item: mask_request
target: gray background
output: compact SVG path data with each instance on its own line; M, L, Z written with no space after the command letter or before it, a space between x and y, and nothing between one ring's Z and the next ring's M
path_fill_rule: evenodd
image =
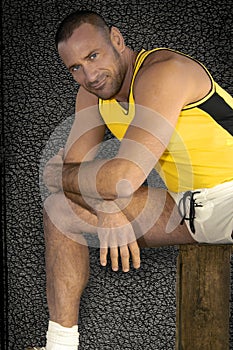
M181 0L177 1L141 0L127 1L121 0L103 1L51 0L47 1L7 0L2 2L3 12L3 68L4 98L3 131L5 151L4 167L5 183L3 223L4 261L7 266L3 280L7 280L5 310L5 323L2 336L5 349L20 350L27 345L45 345L45 333L47 329L48 315L45 293L44 247L42 217L42 203L40 183L40 162L44 160L44 148L47 157L55 153L64 143L69 131L70 121L73 115L75 96L78 88L62 65L54 48L54 35L58 24L64 16L77 9L89 9L101 12L109 22L119 27L130 47L136 50L157 47L167 47L182 51L202 61L221 85L233 95L232 58L232 9L231 2L227 0L217 1ZM91 278L82 300L79 328L81 333L80 350L137 350L167 350L174 349L175 341L175 282L177 247L158 248L142 250L142 268L138 271L132 271L128 274L112 273L109 266L101 269L98 260L98 250L91 247ZM233 349L233 334L231 325L231 349ZM155 185L162 186L161 182L156 178ZM47 152L47 140L51 143Z

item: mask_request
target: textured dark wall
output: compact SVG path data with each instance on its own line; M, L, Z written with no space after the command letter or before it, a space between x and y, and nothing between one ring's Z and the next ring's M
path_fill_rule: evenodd
M231 1L225 0L216 2L193 0L161 1L157 0L111 1L46 0L31 1L27 0L15 1L5 0L3 6L4 49L3 54L4 72L4 119L6 212L5 217L6 228L4 238L7 250L5 259L8 269L7 309L5 335L7 343L6 350L21 350L28 344L44 344L48 318L45 290L44 246L42 220L42 202L39 183L40 161L47 142L52 135L51 153L55 152L65 143L73 113L75 96L77 89L71 78L60 63L54 48L54 35L58 24L63 17L78 8L90 9L99 11L112 23L120 28L129 46L135 49L163 46L180 50L197 58L207 65L216 80L233 95L232 58L232 10ZM91 278L82 300L80 323L81 341L80 350L131 350L174 349L175 339L175 279L177 248L173 247L142 250L142 269L125 274L111 272L108 266L105 270L98 265L98 250L91 248ZM231 326L231 349L233 349L232 324Z

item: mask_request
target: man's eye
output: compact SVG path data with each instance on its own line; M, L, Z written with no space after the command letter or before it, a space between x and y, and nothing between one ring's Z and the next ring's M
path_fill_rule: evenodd
M92 53L94 54L90 55L90 60L92 60L96 58L97 57L97 53Z
M73 71L71 72L75 72L79 70L80 66L78 65L74 66L73 66L71 70Z

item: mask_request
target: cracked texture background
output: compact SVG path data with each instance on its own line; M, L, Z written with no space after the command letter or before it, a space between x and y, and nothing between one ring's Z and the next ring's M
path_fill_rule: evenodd
M233 95L232 56L232 4L226 0L217 2L194 0L167 1L151 0L115 1L44 0L31 1L27 0L15 1L7 0L2 2L3 14L3 53L4 111L5 177L5 231L7 274L7 309L5 313L5 347L10 350L21 350L27 345L44 345L47 327L48 315L45 292L44 246L42 218L42 203L40 183L40 162L48 141L53 133L57 130L46 153L46 157L53 155L64 143L68 134L73 114L77 87L61 63L54 47L54 37L58 23L69 13L78 8L95 10L102 13L109 23L117 26L122 32L128 45L135 50L157 47L167 47L182 51L202 61L207 66L217 82ZM80 350L172 350L175 346L175 282L177 247L165 247L157 249L142 249L142 269L125 274L111 272L110 267L104 269L99 266L97 248L91 248L91 277L82 299L79 327L81 334ZM154 181L155 186L164 186L156 175ZM231 322L231 349L233 349L233 331ZM112 138L108 133L106 139Z

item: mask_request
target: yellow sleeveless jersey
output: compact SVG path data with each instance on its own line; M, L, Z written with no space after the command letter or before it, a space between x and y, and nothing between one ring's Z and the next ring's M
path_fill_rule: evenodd
M162 178L170 191L179 192L202 188L209 188L221 183L233 180L233 98L215 82L210 74L204 66L199 62L195 60L203 67L209 76L212 82L212 87L210 92L202 99L183 108L179 116L175 129L168 146L161 157L155 168ZM157 50L166 50L175 51L164 48L157 48L149 51L142 50L138 55L135 64L134 73L132 78L129 99L129 110L125 110L115 99L107 100L99 99L99 111L105 123L115 137L120 140L123 138L128 127L134 117L135 108L133 92L133 87L136 76L146 57L151 53ZM193 59L187 55L179 52L178 53Z

